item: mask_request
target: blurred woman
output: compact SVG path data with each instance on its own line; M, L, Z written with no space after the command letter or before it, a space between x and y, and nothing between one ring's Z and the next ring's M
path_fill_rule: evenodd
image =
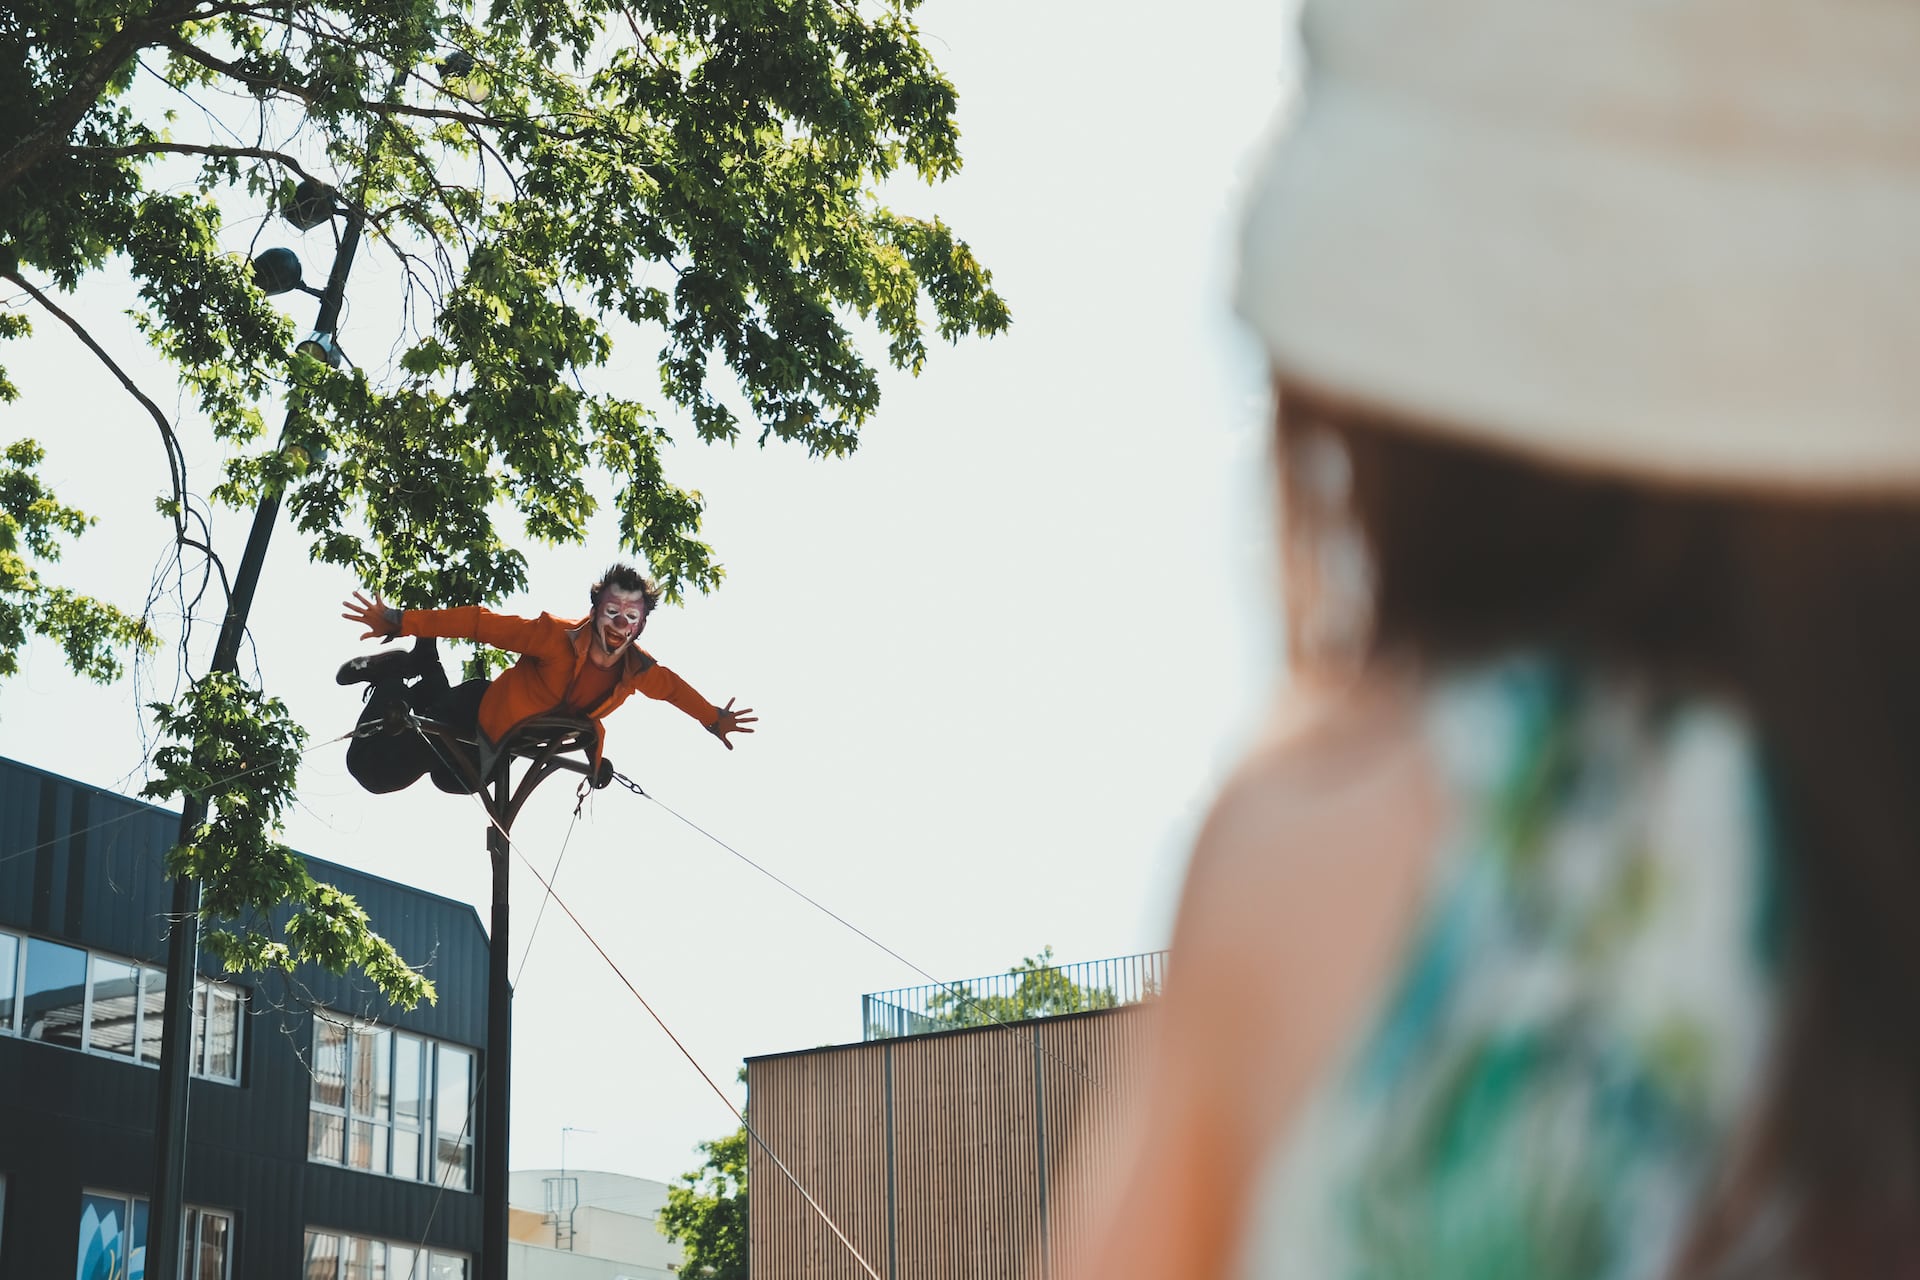
M1239 297L1273 364L1293 679L1270 728L1215 805L1188 872L1136 1141L1084 1276L1657 1277L1920 1275L1920 287L1920 5L1900 0L1308 0L1306 94L1250 207Z

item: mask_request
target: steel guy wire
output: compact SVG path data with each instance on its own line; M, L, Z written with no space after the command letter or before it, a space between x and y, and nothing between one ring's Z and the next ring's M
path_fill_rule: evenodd
M543 896L524 945L522 955L511 985L517 989L531 953L532 946L552 892L550 887ZM557 881L557 876L584 804L587 783L584 779L581 784L582 790L577 802L552 870L549 874L550 881Z
M974 1009L989 1023L1012 1033L1091 1086L1111 1092L1108 1086L1073 1063L1062 1058L1041 1044L1035 1032L1015 1026L995 1016L960 985L942 980L766 867L678 812L645 790L634 780L616 771L611 776L628 790L650 801L688 827L714 843L742 862L920 975L958 1001Z
M739 1122L744 1130L848 1251L872 1280L881 1280L879 1274L828 1212L822 1207L796 1175L760 1135L740 1109L735 1106L601 944L595 935L557 893L491 812L482 798L475 792L475 797L491 825L577 929L725 1107Z

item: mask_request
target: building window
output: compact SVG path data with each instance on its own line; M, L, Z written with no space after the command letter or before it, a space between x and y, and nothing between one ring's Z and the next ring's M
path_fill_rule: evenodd
M160 1058L165 996L165 971L121 957L88 951L51 940L0 932L0 1033L155 1066ZM241 990L201 978L196 983L192 1070L197 1077L238 1083L245 997Z
M21 999L21 1033L28 1039L78 1049L84 1047L87 958L86 951L38 938L27 940Z
M193 1036L193 1060L195 1073L205 1078L237 1082L239 1077L240 1043L244 997L237 989L203 981L196 985Z
M231 1253L232 1219L230 1215L208 1210L189 1207L185 1210L186 1218L183 1245L185 1251L181 1273L184 1280L228 1280Z
M472 1186L473 1126L471 1122L475 1055L470 1051L438 1043L435 1047L436 1103L435 1179L443 1185L465 1188Z
M462 1255L426 1249L414 1244L386 1241L310 1229L306 1233L306 1249L302 1280L468 1280L470 1269L469 1259Z
M89 980L87 1026L88 1047L96 1051L132 1059L136 1048L142 986L139 980L140 965L97 954L92 956Z
M470 1190L473 1184L473 1104L476 1056L474 1051L375 1025L343 1022L316 1012L311 1069L309 1159L416 1181L436 1181L453 1189Z
M82 1195L76 1280L142 1280L144 1273L149 1204L144 1198L108 1192L89 1191ZM182 1241L182 1275L189 1280L229 1280L233 1216L213 1209L189 1207L184 1210Z

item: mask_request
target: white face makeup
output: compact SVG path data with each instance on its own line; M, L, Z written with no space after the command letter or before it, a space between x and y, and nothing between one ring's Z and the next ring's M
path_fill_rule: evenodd
M594 614L594 627L604 652L610 655L618 652L637 635L646 617L647 605L643 594L609 587L603 591Z

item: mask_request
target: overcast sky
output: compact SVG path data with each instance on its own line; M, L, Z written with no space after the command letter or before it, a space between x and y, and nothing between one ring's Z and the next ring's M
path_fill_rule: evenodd
M721 590L651 619L645 645L716 703L735 696L760 713L760 732L730 754L669 705L636 700L610 720L608 755L662 801L945 980L998 972L1049 943L1068 962L1164 947L1179 873L1199 815L1268 697L1277 671L1263 382L1257 358L1227 310L1232 227L1248 168L1282 101L1290 64L1290 6L1199 0L1171 23L1165 5L932 0L919 13L925 39L960 91L965 170L941 189L890 192L899 206L941 214L971 243L1014 310L1008 334L935 351L922 377L888 376L883 406L853 459L818 463L793 450L682 448L668 473L708 497L707 532L729 574ZM859 1039L861 993L922 983L921 976L743 865L649 801L614 789L594 796L576 825L567 780L551 781L515 826L516 845L546 874L565 847L555 887L729 1095L742 1057ZM731 1130L733 1120L564 916L546 911L516 994L513 1166L534 1167L567 1163L667 1180L698 1163L693 1143ZM0 443L30 434L50 450L46 474L63 498L100 518L60 566L67 579L137 609L168 536L152 505L163 479L152 423L53 321L36 316L37 337L0 351L24 395L0 411ZM288 840L297 848L487 908L490 886L478 803L422 787L381 798L357 790L334 743L308 754ZM0 754L128 794L144 783L140 702L172 690L164 661L151 688L75 682L51 645L33 644L0 692ZM307 557L283 525L255 605L249 660L319 743L351 729L360 701L332 672L360 647L337 604L357 583ZM532 588L511 610L583 613L586 586L615 552L610 521L592 547L530 551ZM341 342L362 364L377 365L393 341L395 283L380 253L362 251ZM120 297L103 288L74 302L96 334L171 407L176 394L139 352ZM653 344L620 350L607 383L655 400ZM517 969L540 903L541 886L516 866L512 958ZM260 242L300 249L311 278L325 275L327 235L275 225ZM198 491L215 484L217 454L189 428ZM221 528L230 563L246 533L243 515ZM310 324L313 300L290 294L289 313ZM242 247L258 227L229 228Z

